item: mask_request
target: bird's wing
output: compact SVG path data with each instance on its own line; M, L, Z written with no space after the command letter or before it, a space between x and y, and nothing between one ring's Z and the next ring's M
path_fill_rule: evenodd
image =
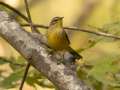
M70 41L68 37L66 32L64 31L66 30L63 30L63 34L66 38L68 42L69 45L70 43Z

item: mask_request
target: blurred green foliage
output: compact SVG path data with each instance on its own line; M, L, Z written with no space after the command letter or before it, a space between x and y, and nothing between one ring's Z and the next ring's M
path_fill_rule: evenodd
M17 87L19 86L23 76L26 64L25 60L21 57L17 57L19 58L14 60L13 57L9 59L3 58L5 57L0 57L0 65L4 65L9 64L9 68L13 71L6 76L2 75L2 73L6 72L6 70L0 71L0 87L4 89L8 89ZM31 86L36 87L35 84L37 84L43 87L53 88L54 87L52 83L47 79L39 72L33 68L31 68L28 74L28 76L26 80L26 83Z

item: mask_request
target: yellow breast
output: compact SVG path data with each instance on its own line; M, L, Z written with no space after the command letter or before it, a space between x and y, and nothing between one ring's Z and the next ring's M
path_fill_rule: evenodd
M48 38L48 45L52 48L56 50L62 50L66 49L69 45L68 40L67 42L66 36L62 35L61 32L48 31L47 40Z

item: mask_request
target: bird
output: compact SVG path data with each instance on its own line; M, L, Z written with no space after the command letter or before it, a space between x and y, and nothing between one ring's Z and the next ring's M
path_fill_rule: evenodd
M72 58L72 62L75 62L77 58L77 60L78 60L82 58L82 56L78 54L75 50L70 47L70 41L67 35L67 34L63 28L63 17L53 17L49 25L47 32L47 40L49 47L55 50L56 51L64 51L62 52L66 51L70 53L73 57Z

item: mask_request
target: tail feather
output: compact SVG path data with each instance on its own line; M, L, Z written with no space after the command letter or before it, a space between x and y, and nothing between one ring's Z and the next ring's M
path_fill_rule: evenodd
M69 51L75 58L76 59L81 59L83 57L79 54L74 50L70 47L69 46Z

